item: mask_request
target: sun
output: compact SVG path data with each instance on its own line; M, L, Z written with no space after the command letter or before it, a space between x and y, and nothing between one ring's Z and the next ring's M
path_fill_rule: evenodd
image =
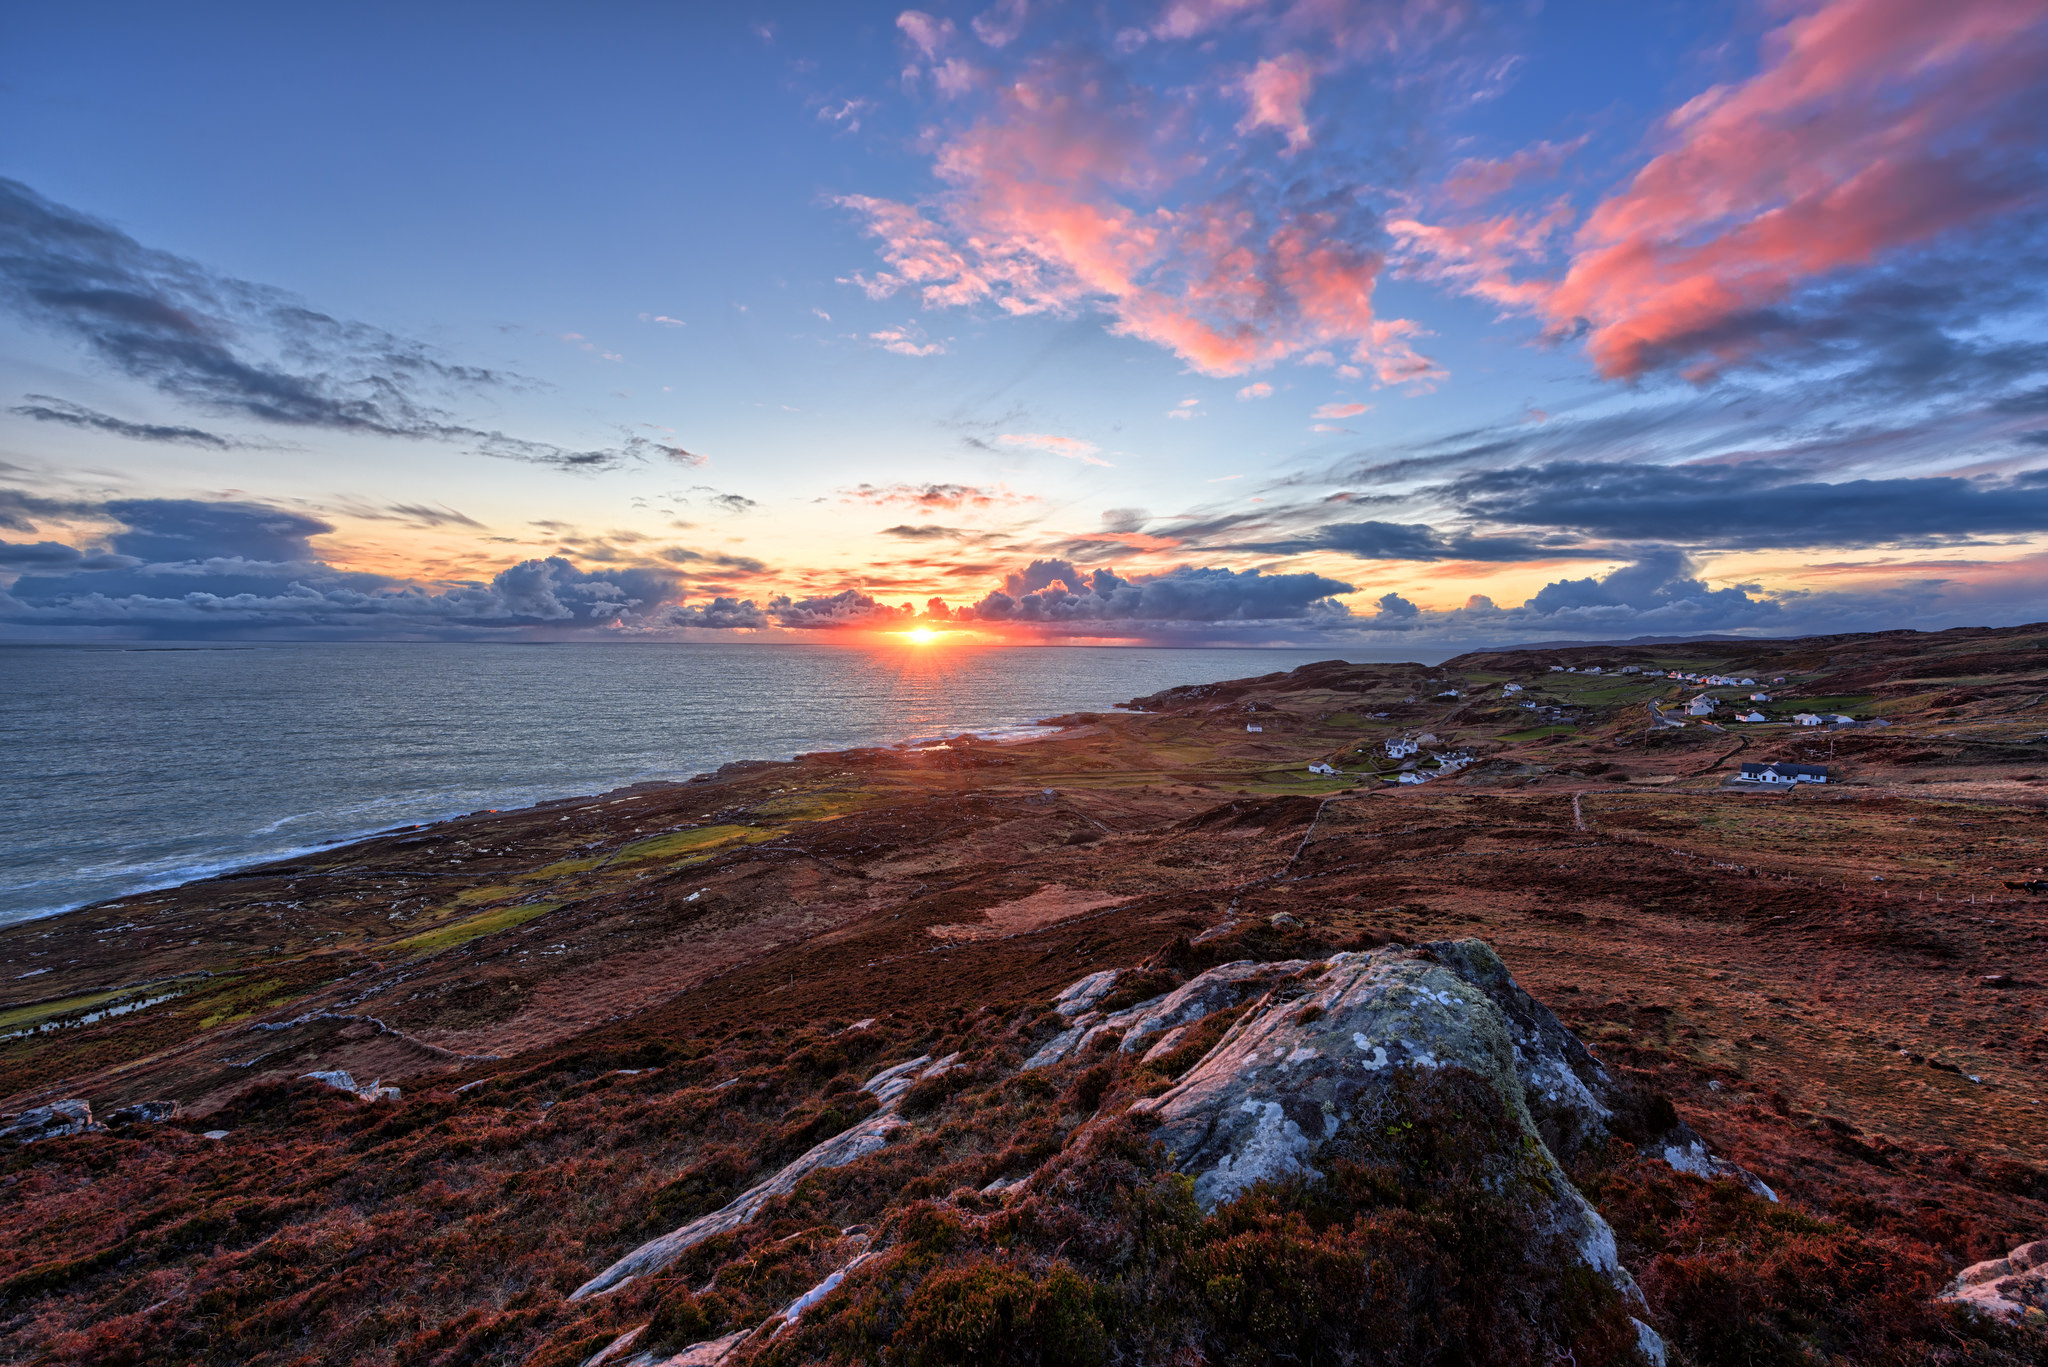
M930 644L938 640L941 633L926 627L917 627L901 633L908 642L919 645Z

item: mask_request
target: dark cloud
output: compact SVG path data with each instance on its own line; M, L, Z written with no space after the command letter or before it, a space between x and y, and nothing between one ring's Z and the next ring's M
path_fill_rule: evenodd
M765 563L752 557L712 552L702 552L682 547L670 547L657 552L659 558L678 564L704 564L743 573L754 574L765 573L768 567Z
M0 570L105 569L127 568L139 563L134 557L102 552L82 551L71 546L53 542L15 543L0 541Z
M883 529L880 534L910 540L954 539L964 534L960 529L934 524L916 525L901 524Z
M132 634L173 638L282 634L290 636L455 637L486 635L510 629L583 632L593 628L649 630L677 596L681 575L643 566L586 570L561 557L530 560L501 571L487 581L458 583L437 593L379 575L340 570L322 561L310 541L333 528L315 517L259 504L186 500L120 500L66 511L110 518L124 524L105 551L82 550L56 543L0 543L0 567L21 573L0 596L0 622L41 627L116 628Z
M20 182L0 178L0 302L30 322L70 339L113 370L208 411L273 425L458 443L487 456L592 471L653 457L701 465L695 454L630 433L616 446L579 450L461 424L442 406L454 394L504 386L517 377L448 361L423 344L372 326L331 317L278 290L214 273L197 263L145 246L110 225L44 198ZM97 427L97 416L59 399L31 417Z
M1964 537L2023 534L2048 530L2048 488L2029 482L1984 482L1949 476L1818 482L1761 462L1677 467L1559 462L1471 474L1450 483L1443 492L1463 513L1503 525L1556 527L1592 536L1725 547L1794 547L1932 542Z
M485 525L445 505L436 506L398 503L380 506L347 503L340 508L349 515L366 520L396 521L415 527L456 526L484 530Z
M1353 591L1352 585L1313 574L1266 575L1255 569L1238 573L1225 568L1183 567L1141 580L1126 580L1104 567L1084 572L1065 560L1041 560L1008 577L1003 590L992 592L959 614L962 619L1075 626L1117 624L1131 634L1142 634L1146 625L1330 621L1347 616L1347 610L1332 596Z
M66 517L95 514L100 505L75 500L55 499L32 494L22 490L0 488L0 528L26 532L35 530L38 518Z
M915 609L907 605L892 607L861 591L850 589L829 596L817 596L794 600L787 596L778 596L770 601L767 608L780 626L808 630L882 626L901 622L915 616Z
M172 425L138 423L111 416L65 400L46 395L30 394L24 397L29 401L8 410L12 414L44 422L52 422L137 440L197 446L224 451L245 444L198 428Z
M1240 543L1233 548L1272 554L1295 554L1320 551L1345 554L1370 560L1515 562L1551 558L1612 558L1612 552L1584 547L1577 542L1555 537L1484 536L1467 533L1444 534L1425 524L1407 524L1373 521L1326 524L1313 532L1286 540Z
M659 625L727 629L762 629L772 625L769 615L750 600L742 600L721 596L705 604L686 606L671 606L657 619Z

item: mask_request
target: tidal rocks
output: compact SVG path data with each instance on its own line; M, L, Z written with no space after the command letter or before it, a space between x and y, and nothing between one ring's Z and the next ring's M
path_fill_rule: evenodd
M1965 1268L1939 1299L1957 1303L2000 1318L2048 1323L2048 1238L2021 1245L2002 1258L1984 1261Z

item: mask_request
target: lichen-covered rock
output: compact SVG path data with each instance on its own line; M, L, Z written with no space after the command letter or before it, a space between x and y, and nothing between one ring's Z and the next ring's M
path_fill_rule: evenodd
M1981 1262L1964 1269L1939 1299L1957 1303L1999 1318L2048 1323L2048 1238L2016 1247L2005 1257Z
M1177 1047L1188 1029L1209 1015L1235 1006L1270 989L1277 982L1309 966L1307 960L1267 963L1243 960L1216 966L1172 991L1107 1016L1077 1005L1068 1027L1027 1059L1022 1067L1029 1069L1047 1066L1071 1055L1085 1053L1100 1034L1121 1033L1124 1053L1147 1045L1147 1061ZM1093 985L1105 975L1096 974L1069 987L1055 1002L1093 1003L1106 994L1109 984Z
M1537 1095L1552 1131L1574 1146L1598 1133L1613 1110L1586 1080L1599 1067L1554 1017L1520 992L1490 949L1476 940L1335 956L1315 972L1302 974L1235 1022L1216 1047L1167 1092L1132 1107L1151 1116L1178 1169L1192 1176L1195 1198L1210 1210L1263 1181L1320 1178L1323 1156L1373 1152L1386 1135L1436 1122L1424 1106L1486 1121L1472 1127L1459 1158L1471 1181L1524 1212L1533 1239L1566 1245L1638 1305L1641 1297L1618 1259L1614 1232L1565 1176L1529 1103ZM1504 1011L1496 997L1506 995L1516 1012Z
M68 1099L0 1118L0 1141L26 1143L81 1134L101 1127L95 1124L89 1103L81 1099Z

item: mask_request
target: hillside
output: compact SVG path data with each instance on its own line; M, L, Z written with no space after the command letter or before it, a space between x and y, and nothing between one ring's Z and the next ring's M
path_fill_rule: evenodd
M0 1113L87 1102L94 1127L0 1146L0 1338L12 1360L46 1363L1545 1362L2048 1362L2048 1328L1967 1314L1934 1298L1959 1270L2048 1233L2048 624L2028 628L1470 653L1439 666L1341 664L1167 690L1020 745L975 740L816 755L390 833L318 855L0 929ZM1822 765L1826 784L1742 784L1742 764Z

